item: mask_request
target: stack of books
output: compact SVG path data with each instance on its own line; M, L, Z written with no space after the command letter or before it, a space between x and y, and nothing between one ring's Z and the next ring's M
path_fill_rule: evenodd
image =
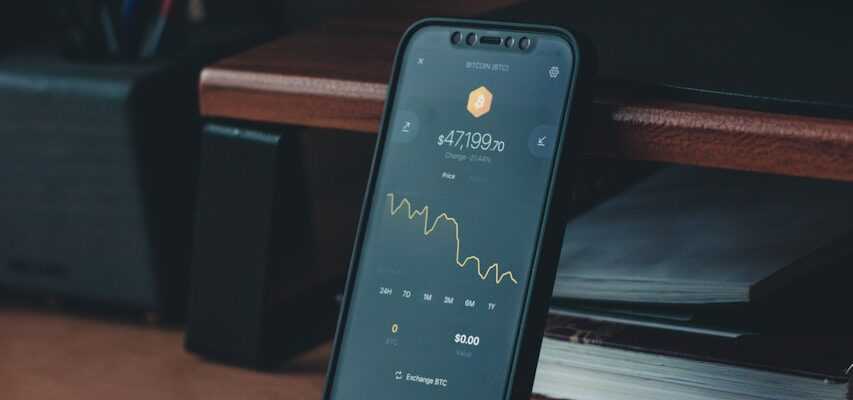
M757 399L846 399L851 397L850 376L853 371L853 335L849 329L849 284L853 275L853 184L691 167L665 167L573 218L568 225L554 299L533 392L546 398L574 400Z

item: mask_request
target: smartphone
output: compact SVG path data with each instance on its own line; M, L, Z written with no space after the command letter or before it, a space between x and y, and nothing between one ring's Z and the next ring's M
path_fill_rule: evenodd
M543 26L429 18L413 25L405 34L398 49L351 264L326 385L325 400L372 399L527 399L530 393L559 256L568 203L567 160L580 115L575 104L581 102L586 67L578 38L564 29Z

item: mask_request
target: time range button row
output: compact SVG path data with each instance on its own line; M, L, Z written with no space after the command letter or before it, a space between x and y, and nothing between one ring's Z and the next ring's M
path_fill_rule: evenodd
M479 302L475 299L466 298L458 301L455 296L443 296L439 299L430 292L423 292L418 294L417 298L418 298L427 303L436 302L449 305L453 305L458 302L467 308L477 308ZM411 290L405 289L399 290L399 292L395 294L395 289L388 287L380 286L378 292L379 295L385 297L398 297L404 299L416 299L416 296ZM488 302L484 305L488 311L496 311L497 304L493 302Z

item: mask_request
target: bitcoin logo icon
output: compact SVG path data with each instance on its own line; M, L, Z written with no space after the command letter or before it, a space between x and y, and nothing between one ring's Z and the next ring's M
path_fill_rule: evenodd
M493 97L492 93L484 86L482 86L470 92L468 101L467 110L476 118L478 118L490 111Z
M485 96L481 94L482 95L479 95L475 103L475 108L480 109L485 105Z

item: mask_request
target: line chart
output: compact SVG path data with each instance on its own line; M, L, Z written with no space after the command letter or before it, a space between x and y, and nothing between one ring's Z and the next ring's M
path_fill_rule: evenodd
M429 206L427 205L418 210L414 210L412 204L407 198L403 198L395 205L395 193L386 193L389 200L390 215L395 216L405 205L407 209L406 215L409 220L413 220L417 217L423 217L423 232L424 236L429 236L436 228L439 222L443 220L453 225L455 236L456 249L455 262L459 268L464 268L469 262L473 261L476 265L477 273L481 280L489 279L490 274L494 271L494 279L496 285L500 285L505 278L515 284L519 283L510 271L500 272L500 265L496 262L492 264L484 271L479 257L473 255L462 258L461 253L461 248L460 229L459 222L454 218L443 212L430 222Z

